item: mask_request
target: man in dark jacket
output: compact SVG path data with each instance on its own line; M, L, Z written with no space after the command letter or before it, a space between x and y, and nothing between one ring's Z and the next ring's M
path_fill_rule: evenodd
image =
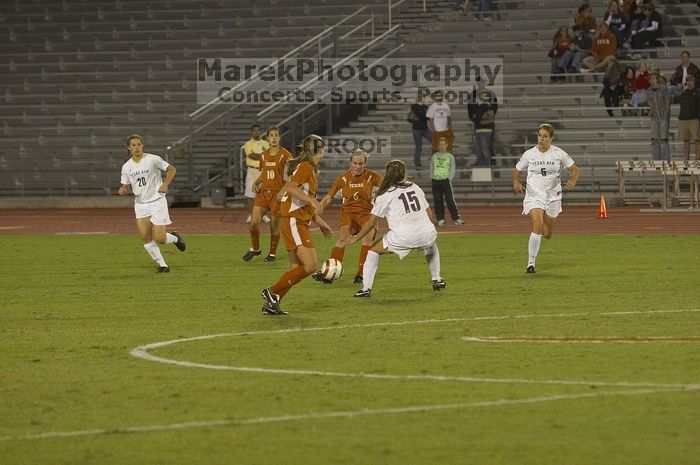
M411 122L412 126L413 138L415 147L414 152L414 165L417 169L422 167L421 157L422 147L422 139L426 139L432 145L432 133L428 127L426 114L428 108L423 102L424 93L428 95L427 90L419 87L415 103L411 105L409 122Z

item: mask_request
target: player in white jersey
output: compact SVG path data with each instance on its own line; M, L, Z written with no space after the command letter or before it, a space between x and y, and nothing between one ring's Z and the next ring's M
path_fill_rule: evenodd
M572 158L564 151L551 143L554 138L554 128L548 124L540 124L538 128L538 145L526 151L518 162L512 175L514 191L521 193L526 192L523 204L523 214L530 216L532 223L532 232L529 239L527 273L535 273L535 263L540 248L541 238L550 239L554 222L557 217L562 210L561 205L562 194L561 175L564 169L570 170L570 177L565 184L566 189L574 189L581 173ZM520 176L523 171L527 171L526 189L520 181Z
M121 171L121 186L118 191L119 195L134 194L135 198L134 208L138 233L143 241L145 250L157 264L157 272L165 273L169 272L169 268L160 251L157 243L174 243L179 251L184 251L186 247L184 240L177 232L167 233L166 226L171 224L165 195L176 173L176 169L160 157L155 155L143 152L143 139L137 135L132 135L127 138L128 153L130 157L124 164ZM161 175L161 171L165 171L165 181Z
M356 242L370 232L376 230L378 218L385 218L388 224L389 230L381 239L374 243L366 258L363 269L363 287L355 293L354 297L369 297L381 255L394 252L402 260L412 249L421 249L425 253L431 275L433 291L438 291L445 288L446 284L440 275L440 257L438 248L435 242L437 233L430 215L430 208L423 191L419 186L406 180L405 173L405 164L399 160L393 160L387 163L385 176L376 194L370 218L357 234L348 239L349 245Z

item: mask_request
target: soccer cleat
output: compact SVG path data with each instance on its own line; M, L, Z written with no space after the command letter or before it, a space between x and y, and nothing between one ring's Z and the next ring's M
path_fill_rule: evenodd
M156 273L169 273L169 271L170 271L168 266L160 266L156 268Z
M322 272L318 271L312 274L312 278L317 281L326 284L331 284L334 282L333 281L323 277Z
M176 237L177 237L177 241L175 244L179 251L184 252L186 249L186 245L180 234L177 232L173 231L171 234Z
M355 284L363 284L363 276L359 275L356 275L353 282Z
M359 289L354 295L354 297L371 297L371 289Z
M527 265L526 272L528 274L535 274L535 269L534 265L529 265L528 267Z
M243 260L246 261L250 261L254 256L258 256L261 255L261 251L258 251L250 250L243 256Z
M271 254L268 254L264 259L265 262L274 262L276 260L276 256Z
M443 227L445 225L445 221L444 220L440 220L437 222L437 226L439 227Z
M464 225L465 223L463 219L461 218L457 218L459 219L455 220L455 224L458 225Z
M263 315L286 315L289 313L280 309L276 309L267 303L264 303L262 307L261 311Z
M443 278L438 280L433 280L431 281L432 289L435 291L439 291L445 288L446 287L446 283Z
M281 311L280 304L280 297L276 294L271 291L270 288L266 288L260 293L265 300L267 305L276 311Z

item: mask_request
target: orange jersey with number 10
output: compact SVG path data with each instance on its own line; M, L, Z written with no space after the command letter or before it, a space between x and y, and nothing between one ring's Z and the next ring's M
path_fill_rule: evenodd
M270 149L265 150L261 156L260 163L260 168L261 172L259 178L261 180L260 191L279 191L285 183L284 176L284 169L288 161L293 158L292 154L283 147L279 147L273 155Z
M338 191L342 191L342 212L351 213L369 213L372 208L371 198L373 189L379 187L383 179L381 175L374 171L366 169L359 175L355 175L349 170L343 173L336 179L328 193L329 197L334 197Z

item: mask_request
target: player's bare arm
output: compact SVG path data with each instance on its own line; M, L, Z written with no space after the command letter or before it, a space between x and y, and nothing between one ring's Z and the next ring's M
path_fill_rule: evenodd
M353 244L361 239L377 226L378 217L372 214L367 222L363 226L359 232L355 235L349 236L347 240L347 244Z
M568 169L571 175L569 179L565 184L566 189L573 189L577 183L578 180L580 175L580 171L577 166L573 163Z
M513 183L513 187L516 192L520 193L524 192L524 187L520 181L520 179L521 171L515 169L512 174Z
M172 165L168 165L168 167L166 170L165 178L163 182L159 188L158 191L162 193L167 193L168 188L170 184L174 178L176 174L176 168Z
M290 180L287 184L286 190L288 194L297 199L303 201L308 205L311 205L314 209L317 215L322 214L323 210L321 205L315 198L311 197L302 190L298 184Z
M313 221L318 225L322 232L325 238L329 239L332 235L332 230L328 224L317 214L313 216Z

